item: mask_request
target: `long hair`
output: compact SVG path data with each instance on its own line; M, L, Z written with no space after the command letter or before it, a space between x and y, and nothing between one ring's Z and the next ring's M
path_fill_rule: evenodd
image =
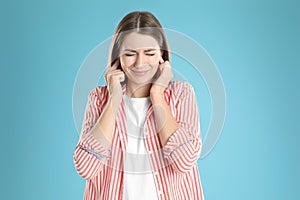
M121 44L122 44L124 37L130 33L134 32L149 35L156 39L159 45L162 52L162 58L165 60L170 60L169 46L167 42L166 37L163 30L161 25L157 18L154 15L147 11L136 11L129 13L122 19L115 30L114 35L112 39L110 49L108 61L108 67L112 66L116 61L119 57ZM122 69L120 63L118 69Z

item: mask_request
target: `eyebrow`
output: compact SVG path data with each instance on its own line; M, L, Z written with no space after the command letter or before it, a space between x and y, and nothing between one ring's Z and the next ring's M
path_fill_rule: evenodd
M145 52L154 51L155 50L159 50L156 48L149 48L151 49L146 49ZM132 49L125 49L124 51L136 52L136 50Z

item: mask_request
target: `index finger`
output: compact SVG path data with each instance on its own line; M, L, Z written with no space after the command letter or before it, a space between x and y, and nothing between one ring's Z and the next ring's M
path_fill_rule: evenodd
M160 61L159 59L160 64L164 63L164 61L162 57L160 57Z
M120 62L119 59L120 58L118 58L115 63L111 66L113 70L114 69L118 69L116 68L118 67Z

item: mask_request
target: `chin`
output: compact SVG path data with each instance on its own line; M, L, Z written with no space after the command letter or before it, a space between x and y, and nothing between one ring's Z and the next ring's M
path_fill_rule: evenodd
M135 84L145 84L154 82L152 81L153 79L153 75L152 78L148 76L146 77L137 77L139 78L134 77L129 80L131 82Z

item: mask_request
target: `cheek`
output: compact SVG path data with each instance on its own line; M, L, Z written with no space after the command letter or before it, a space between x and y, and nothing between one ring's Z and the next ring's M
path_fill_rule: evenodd
M133 65L135 61L133 57L122 57L120 58L121 66L125 67L129 67Z
M127 72L128 70L129 65L130 67L130 63L128 62L129 61L121 57L120 60L121 67L124 72Z
M151 64L156 66L157 68L159 65L160 56L158 55L156 55L152 57L150 62Z
M156 65L158 65L159 63L159 59L160 59L159 55L155 55L147 58L147 63L154 65L158 64Z

